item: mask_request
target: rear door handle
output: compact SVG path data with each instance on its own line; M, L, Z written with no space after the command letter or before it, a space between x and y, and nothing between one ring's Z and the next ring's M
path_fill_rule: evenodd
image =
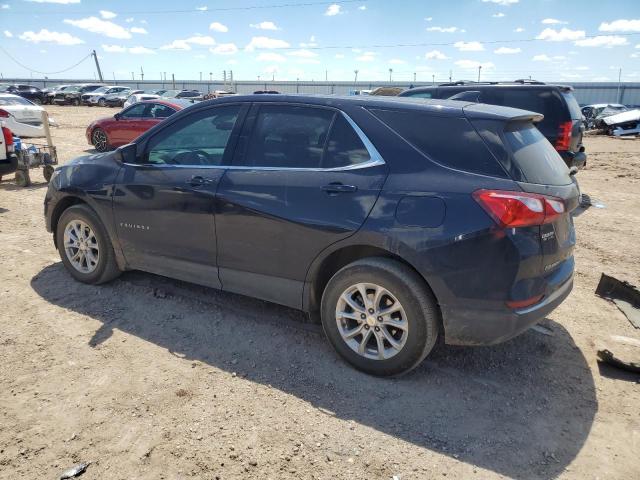
M329 194L336 193L345 193L356 192L358 188L354 185L346 185L339 183L333 183L326 185L322 186L321 189L325 192Z
M191 179L187 180L186 183L192 186L200 186L208 184L214 183L214 180L205 177L199 176L192 176Z

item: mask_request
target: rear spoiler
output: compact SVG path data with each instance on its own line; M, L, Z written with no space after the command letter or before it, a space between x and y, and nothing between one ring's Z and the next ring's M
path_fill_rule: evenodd
M470 120L478 119L489 120L501 120L506 123L519 122L526 122L537 123L543 120L544 116L538 113L515 108L475 103L466 105L463 108L464 116Z

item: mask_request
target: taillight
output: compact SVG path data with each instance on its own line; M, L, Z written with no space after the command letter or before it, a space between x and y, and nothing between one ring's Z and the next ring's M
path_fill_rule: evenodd
M554 146L557 151L564 151L569 150L570 146L571 134L573 126L573 122L571 121L560 123L558 132L558 136Z
M3 109L0 109L0 118L9 118L9 117L11 114L7 111Z
M554 221L559 216L565 213L565 203L560 199L533 193L493 190L479 190L473 193L473 197L480 205L496 222L500 226L504 228L511 228L540 225Z
M11 131L11 130L6 127L2 127L2 132L5 143L7 147L7 152L11 153L14 152L14 144L13 135Z

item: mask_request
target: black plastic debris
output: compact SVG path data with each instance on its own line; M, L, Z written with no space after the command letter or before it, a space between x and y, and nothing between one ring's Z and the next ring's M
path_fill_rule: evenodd
M71 468L66 471L60 476L60 480L69 479L77 477L83 474L87 469L90 463L81 463Z
M636 373L640 373L640 363L625 361L617 357L610 351L606 349L598 350L597 355L600 360L613 366L621 369Z
M632 285L627 282L616 279L605 274L602 274L600 281L595 291L596 295L609 300L613 302L628 319L635 328L640 329L640 292Z

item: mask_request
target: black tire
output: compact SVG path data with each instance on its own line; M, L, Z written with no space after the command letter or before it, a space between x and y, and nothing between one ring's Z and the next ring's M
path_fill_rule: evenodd
M99 152L104 152L109 151L110 147L107 134L100 128L95 128L91 135L91 139L95 149Z
M31 185L31 181L30 176L28 170L16 170L15 175L15 180L16 184L20 187L27 187Z
M58 222L56 230L56 242L61 259L67 270L75 279L81 282L89 284L101 284L112 280L119 276L121 272L118 267L110 238L104 226L94 211L86 205L73 205L63 212ZM64 234L66 226L74 220L80 220L89 226L95 235L99 249L99 253L97 265L94 270L89 273L82 272L75 268L67 256L64 243Z
M73 106L80 106L80 100L76 98L77 99L73 99L71 102Z
M54 167L50 165L45 165L43 168L43 175L47 183L49 182L52 176L54 171Z
M40 98L35 98L31 101L35 104L38 105L42 105L43 102L42 101Z
M100 98L98 101L98 106L103 107L106 105L105 99L104 98Z
M375 257L356 261L342 268L330 279L323 293L321 305L321 318L324 331L331 344L344 359L358 370L377 376L389 376L405 374L420 364L433 348L437 340L440 320L437 303L426 283L416 272L399 262L391 259ZM385 359L371 359L361 355L352 349L341 336L336 318L336 311L340 297L348 288L359 283L378 284L397 298L406 314L408 326L404 345L395 355Z

